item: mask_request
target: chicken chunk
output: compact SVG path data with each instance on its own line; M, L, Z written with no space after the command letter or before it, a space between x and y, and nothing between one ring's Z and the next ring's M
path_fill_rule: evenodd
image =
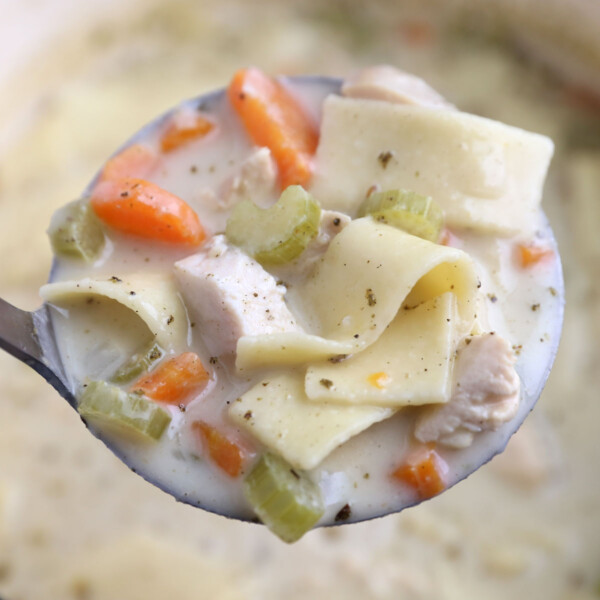
M224 235L217 235L200 252L175 263L175 272L184 300L193 320L197 321L208 350L216 356L235 353L238 338L242 336L301 330L284 299L285 289L253 259L238 248L227 244Z
M366 67L353 77L346 80L342 88L342 95L349 97L386 101L394 103L417 105L429 108L440 109L456 109L453 105L448 102L436 91L423 80L413 75L404 72L394 67L385 65Z
M244 200L249 199L262 208L268 208L276 199L275 195L277 179L277 169L269 149L265 147L256 149L241 165L239 173L226 182L218 201L219 206L224 209L229 209Z
M423 442L437 442L455 448L463 448L471 445L475 433L487 430L493 430L515 417L518 410L520 399L520 380L514 368L515 357L508 342L500 336L492 333L467 338L458 355L455 367L454 388L450 401L446 404L429 407L418 418L415 429L415 437Z

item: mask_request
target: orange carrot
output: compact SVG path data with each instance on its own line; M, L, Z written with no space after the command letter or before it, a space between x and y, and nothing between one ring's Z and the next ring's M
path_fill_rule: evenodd
M446 478L448 471L448 465L440 455L432 448L427 446L423 446L409 455L404 463L397 468L392 474L392 478L407 484L415 489L421 499L427 499L440 493L447 487Z
M431 22L424 20L413 20L400 24L400 30L408 45L416 47L420 47L431 46L435 40L436 32Z
M544 245L528 244L519 244L517 247L518 256L522 267L529 267L534 265L553 256L553 252L552 249Z
M200 115L194 111L184 111L182 110L171 119L161 138L161 148L163 152L170 152L179 148L194 140L202 138L214 129L214 124L209 120Z
M199 432L203 443L210 457L214 463L226 473L232 477L236 477L240 475L245 458L245 454L240 446L229 439L212 426L205 422L201 421L197 421L192 424L193 429Z
M311 176L312 170L312 159L318 143L318 133L317 129L298 103L282 85L254 67L236 72L227 91L230 101L242 120L243 124L254 143L260 146L267 146L271 151L279 169L279 176L282 189L294 184L306 186Z
M127 178L114 181L103 181L96 186L91 195L91 204L97 216L108 225L122 232L164 242L197 246L206 238L204 230L196 214L189 205L179 198L156 185L141 179Z
M133 144L108 160L105 165L101 173L99 181L116 180L130 177L141 178L147 177L158 164L158 157L151 149L141 144Z
M194 352L187 352L164 361L155 369L151 373L144 375L131 386L132 391L141 392L150 399L171 404L184 404L191 399L192 395L201 391L209 380L209 375L205 369L199 357Z
M367 378L367 380L370 384L378 389L385 389L389 383L390 383L391 379L387 373L383 372L376 372L371 374Z

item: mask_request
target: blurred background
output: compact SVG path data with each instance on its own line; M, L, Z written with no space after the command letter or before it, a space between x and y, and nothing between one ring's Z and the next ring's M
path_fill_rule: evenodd
M552 136L557 146L543 201L561 247L567 286L567 313L561 349L542 400L502 456L445 494L407 512L362 524L313 531L289 547L259 526L234 522L180 504L134 475L85 430L76 414L41 378L8 355L0 353L0 595L5 600L280 599L468 600L473 599L592 600L600 597L600 344L600 2L596 0L513 1L273 0L0 0L0 296L28 310L39 305L37 290L46 280L52 259L45 231L53 210L78 195L106 158L143 124L182 99L225 85L235 69L252 63L273 74L321 73L344 77L363 64L388 63L420 75L461 109Z

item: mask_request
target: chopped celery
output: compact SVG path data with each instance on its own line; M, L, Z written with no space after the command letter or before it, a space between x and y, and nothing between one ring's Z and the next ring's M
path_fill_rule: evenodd
M374 193L364 201L359 211L359 216L371 215L376 220L389 224L421 238L434 242L438 240L443 223L443 212L440 206L430 197L421 195L411 191L401 190L391 190L387 191Z
M135 354L124 363L115 373L112 377L111 381L119 384L128 382L141 375L142 373L147 372L152 364L164 356L164 351L154 342L151 346Z
M106 426L139 434L153 440L158 440L161 436L171 420L170 415L158 405L136 393L129 393L116 386L103 381L93 381L87 385L79 400L78 411L82 417Z
M94 260L104 247L105 240L102 228L87 199L82 199L70 203L54 213L48 232L54 254L76 257L89 262Z
M317 201L300 186L294 185L285 189L277 203L267 209L261 209L249 201L244 201L235 206L226 224L226 235L230 242L242 248L259 262L265 264L282 264L292 261L302 253L308 244L317 234L319 230L321 208Z
M288 543L294 542L315 525L324 513L324 506L319 487L303 473L295 470L281 458L271 453L265 453L244 481L244 493L257 515L265 525L284 541Z

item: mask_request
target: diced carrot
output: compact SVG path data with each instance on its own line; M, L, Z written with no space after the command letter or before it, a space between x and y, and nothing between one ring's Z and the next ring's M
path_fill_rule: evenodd
M407 484L416 490L420 499L426 499L434 496L442 492L447 487L446 478L448 471L448 465L440 455L432 448L427 446L423 446L409 455L404 463L400 466L392 473L392 477L397 480Z
M214 129L214 123L192 110L182 110L174 115L170 121L161 138L161 148L163 152L170 152L179 148L194 140L202 138Z
M199 393L206 385L209 379L209 375L198 356L192 352L187 352L164 361L157 366L151 373L144 375L131 386L131 391L141 392L150 399L171 404L185 404L195 394Z
M376 372L371 374L367 377L367 381L372 385L378 389L384 389L390 383L391 379L387 373L383 372Z
M254 67L237 71L228 87L228 96L234 108L239 115L249 135L256 145L269 147L278 166L280 182L282 189L294 184L306 186L312 174L312 159L318 143L318 132L311 120L291 94L278 82Z
M431 22L424 20L413 20L404 22L400 26L401 33L408 44L415 47L421 47L430 46L434 41L436 36L436 32Z
M213 462L226 473L232 477L236 477L240 475L245 458L245 454L241 447L226 437L214 427L203 421L197 421L192 424L193 428L198 431L209 455Z
M158 156L149 148L141 144L133 144L108 160L105 165L101 173L99 181L115 180L132 177L135 178L146 178L154 169L158 163Z
M563 94L565 98L572 106L586 110L597 115L600 115L600 95L597 91L593 90L591 86L587 86L579 84L567 84L563 89Z
M141 179L127 178L114 181L105 181L98 184L93 191L91 197L91 204L96 214L103 222L121 232L164 242L195 246L200 244L206 237L198 216L186 202L156 185Z
M545 245L527 244L519 244L517 247L518 256L522 267L529 267L549 258L554 254L552 249Z

